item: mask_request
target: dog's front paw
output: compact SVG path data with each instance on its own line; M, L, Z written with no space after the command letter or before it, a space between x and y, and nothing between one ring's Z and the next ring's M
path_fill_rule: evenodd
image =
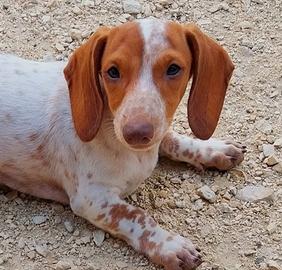
M197 250L189 239L187 239L179 235L168 234L165 240L162 241L159 246L151 257L152 260L156 263L164 266L165 270L191 270L195 269L202 263L201 256L199 253L199 249Z
M246 152L246 148L244 145L235 142L231 140L226 140L210 139L206 141L201 141L200 147L200 151L199 156L197 161L202 167L207 168L215 168L221 170L228 170L234 167L242 162L244 158L244 153Z

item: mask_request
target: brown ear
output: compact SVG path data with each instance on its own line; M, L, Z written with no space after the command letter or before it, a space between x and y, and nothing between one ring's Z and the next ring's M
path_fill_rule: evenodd
M190 91L187 111L189 124L195 136L201 139L207 139L211 137L216 127L222 109L227 87L233 71L234 66L225 50L213 40L206 35L196 26L192 24L188 24L184 29L188 45L192 53L192 63L191 72L193 76L192 86Z
M103 108L104 106L100 83L99 82L99 74L101 67L101 60L107 37L109 30L108 28L101 28L88 39L85 43L75 50L64 70L65 78L68 84L71 107L72 115L76 131L81 140L87 142L92 140L98 132L101 122L103 114Z

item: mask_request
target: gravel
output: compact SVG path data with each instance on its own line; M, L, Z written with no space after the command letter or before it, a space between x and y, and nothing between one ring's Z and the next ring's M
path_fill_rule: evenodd
M246 0L242 1L156 0L120 0L96 1L86 0L34 0L24 1L0 0L0 51L19 55L27 58L47 61L54 60L66 60L73 50L101 25L111 26L135 19L150 16L178 21L183 23L194 22L226 48L234 62L235 67L219 124L214 136L220 138L230 137L247 145L248 152L243 163L235 169L227 172L207 171L200 174L190 166L165 159L161 159L153 175L128 200L133 204L144 208L164 227L192 239L203 251L204 262L199 270L255 270L264 269L281 270L282 256L281 244L282 240L282 133L281 103L282 91L282 68L281 64L282 40L281 5L279 1ZM4 188L0 188L0 270L67 270L89 270L93 269L114 270L126 269L133 270L154 270L159 269L123 242L107 235L98 236L95 227L83 219L74 215L69 207L48 201L41 200ZM174 129L181 134L190 134L186 113L187 92L175 116ZM212 192L212 203L197 191L206 185ZM273 156L277 163L273 165ZM243 193L244 200L239 199Z

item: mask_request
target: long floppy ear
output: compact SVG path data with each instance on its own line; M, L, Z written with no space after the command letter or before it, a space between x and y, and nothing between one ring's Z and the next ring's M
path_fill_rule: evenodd
M76 131L81 140L87 142L92 140L98 132L102 119L104 106L100 83L99 82L99 72L101 68L101 60L104 49L109 31L109 28L101 28L91 36L85 43L75 50L64 70L65 78L68 84L71 107L72 115Z
M192 24L187 24L189 25L183 26L187 42L192 54L192 64L191 71L193 78L192 85L189 96L187 112L189 124L195 136L201 139L207 139L211 137L217 125L224 101L225 96L229 81L231 77L234 66L225 50L213 40L206 35L196 26Z

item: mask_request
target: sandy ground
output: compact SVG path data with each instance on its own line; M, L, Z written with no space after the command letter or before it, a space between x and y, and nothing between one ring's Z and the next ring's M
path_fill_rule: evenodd
M122 1L110 0L80 1L0 0L0 51L16 54L31 59L64 59L87 37L101 25L116 25L135 18L153 16L186 22L194 22L226 48L230 54L236 66L231 82L222 115L215 137L231 137L246 144L248 148L245 161L237 168L225 173L210 171L200 174L187 165L161 159L153 176L132 196L128 200L145 209L164 227L189 237L202 248L205 261L200 270L228 270L281 269L282 257L282 202L281 155L282 121L281 115L282 101L282 68L281 64L282 54L282 6L280 1L246 0L209 1L185 0L172 1L168 0L140 1L140 5L136 5L136 14L125 13ZM0 270L83 269L81 270L103 269L159 269L122 242L107 236L99 248L94 242L100 233L93 226L82 219L74 216L68 207L42 200L1 188L0 193ZM270 194L258 202L244 202L236 197L243 186L264 186ZM176 114L175 129L182 133L189 133L185 115L186 109L183 103ZM217 199L215 203L210 203L201 199L197 194L197 189L205 184L215 191ZM270 153L280 165L270 166L266 164L265 156L269 155L265 149L270 149Z

